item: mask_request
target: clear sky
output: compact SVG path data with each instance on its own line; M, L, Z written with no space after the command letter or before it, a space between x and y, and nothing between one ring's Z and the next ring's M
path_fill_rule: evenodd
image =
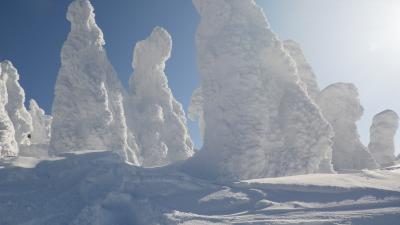
M388 108L400 111L400 93L399 84L400 66L399 62L400 56L400 1L393 0L256 0L265 10L272 28L282 39L293 39L301 44L307 58L313 67L322 88L334 82L353 82L359 89L361 100L366 112L359 124L360 133L364 142L368 143L369 127L373 115ZM116 0L112 1L92 0L95 9L97 22L104 32L107 52L122 81L126 84L129 77L132 73L131 64L133 46L136 42L145 38L149 35L154 26L163 26L171 33L174 43L172 57L167 63L166 73L175 96L187 109L193 89L197 86L198 80L194 39L198 16L190 0ZM50 113L55 81L60 63L60 50L69 30L69 25L65 18L67 6L71 0L2 0L0 10L0 60L10 59L20 72L22 86L26 89L27 98L35 98L46 111ZM191 134L199 148L201 144L196 123L189 123ZM400 144L400 134L396 142Z

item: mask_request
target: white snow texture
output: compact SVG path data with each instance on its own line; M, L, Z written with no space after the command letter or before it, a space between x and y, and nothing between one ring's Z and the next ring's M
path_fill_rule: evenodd
M399 125L399 117L396 112L390 110L386 110L374 116L371 128L370 129L370 142L368 148L374 158L379 165L384 166L392 165L395 160L395 149L394 138Z
M336 136L333 139L333 148L332 161L335 170L356 170L370 168L376 168L377 164L366 147L361 143L357 128L356 122L360 119L363 113L363 108L360 103L358 92L357 88L353 84L347 83L335 83L323 89L317 99L317 102L322 111L325 118L329 121L333 128Z
M271 30L261 9L251 0L193 0L201 18L196 39L198 54L198 63L201 76L201 90L203 101L203 111L205 127L203 148L187 164L186 170L195 175L205 178L228 180L269 177L332 171L330 163L332 130L300 83L295 63L285 50L283 44Z

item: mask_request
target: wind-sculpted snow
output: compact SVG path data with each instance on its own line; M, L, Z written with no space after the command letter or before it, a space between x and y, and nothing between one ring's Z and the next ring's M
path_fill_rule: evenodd
M198 88L193 91L190 104L188 111L188 116L190 120L195 121L197 120L199 126L201 138L204 139L205 125L203 107L204 101L201 88Z
M17 156L19 152L19 148L17 143L15 139L15 132L13 124L9 116L5 106L8 102L8 96L6 84L6 80L5 82L2 76L0 79L0 159L4 157L10 157ZM2 65L0 68L0 74L3 75L2 70Z
M356 170L370 168L376 168L377 164L365 146L361 143L357 129L356 123L361 117L363 113L363 109L360 103L359 97L357 89L353 84L343 83L335 83L322 90L317 99L317 103L321 109L324 116L330 123L334 129L335 135L333 139L333 158L332 160L335 170Z
M332 130L327 122L323 119L318 108L307 95L306 91L301 85L293 59L287 54L282 43L270 29L262 10L251 0L193 0L201 18L196 39L198 54L198 63L201 76L202 110L196 110L204 114L204 145L202 150L186 164L186 169L197 176L215 179L238 179L281 176L289 175L332 171L330 163Z
M23 89L19 83L19 75L16 69L10 61L5 61L1 63L2 69L1 78L6 83L6 87L8 95L8 102L5 106L7 112L14 126L15 132L15 139L19 146L28 145L30 144L30 140L28 136L30 135L33 129L32 124L32 119L25 106L25 93Z
M310 97L314 100L315 100L318 95L320 91L317 81L316 76L313 71L313 70L307 61L299 44L291 40L288 40L284 41L284 46L286 50L287 50L289 54L294 60L296 64L298 75L303 85Z
M169 59L172 46L172 41L168 32L162 28L156 27L147 39L137 43L135 47L132 65L135 71L130 80L131 97L130 108L129 125L136 133L138 145L141 153L142 165L146 167L165 165L179 160L183 160L193 155L193 145L187 131L185 114L180 103L176 101L168 85L167 77L164 72L165 62Z
M399 117L396 112L390 110L386 110L374 116L371 128L370 129L370 142L368 148L374 158L380 166L385 166L393 164L395 160L395 149L394 138L398 128L399 124Z
M96 150L110 150L119 151L123 157L130 155L126 160L137 165L134 143L129 143L133 146L127 146L125 125L121 125L125 119L120 106L121 100L126 94L112 66L108 60L104 47L103 33L95 22L95 17L92 6L88 0L75 0L68 8L67 18L71 23L71 31L62 49L61 58L61 66L55 88L55 97L52 111L53 119L51 141L51 149L54 154L85 149ZM126 151L131 151L127 155Z
M30 158L15 158L4 163L0 160L0 225L24 224L37 225L154 225L198 225L259 224L282 225L286 224L321 225L355 224L370 225L396 225L400 218L400 167L348 174L313 174L289 177L249 180L232 183L217 184L194 178L179 171L179 165L155 168L140 168L124 163L116 153L107 151L103 152L89 151L63 155L58 159L38 160Z

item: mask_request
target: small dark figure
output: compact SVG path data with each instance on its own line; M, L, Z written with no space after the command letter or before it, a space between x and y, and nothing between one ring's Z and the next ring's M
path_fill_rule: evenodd
M30 140L31 138L31 134L28 134L27 136Z

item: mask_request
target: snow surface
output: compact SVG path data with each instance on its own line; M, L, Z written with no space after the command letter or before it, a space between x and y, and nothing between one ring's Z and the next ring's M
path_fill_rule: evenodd
M156 168L141 168L124 163L118 154L108 151L101 152L88 151L62 155L63 158L39 161L22 158L1 164L0 175L0 224L5 225L25 224L36 225L82 224L89 225L149 225L156 224L163 225L184 224L188 225L231 224L280 224L349 225L392 225L397 224L400 218L400 165L384 169L367 171L351 174L315 174L278 178L269 178L218 184L198 179L181 172L180 165Z
M164 72L165 66L165 62L169 59L172 47L172 40L170 34L164 29L160 27L156 27L147 39L137 43L134 49L134 53L132 65L135 71L130 80L130 88L131 96L129 104L130 112L128 118L128 127L135 131L137 143L141 154L141 165L147 167L160 166L168 164L175 161L184 160L190 157L194 154L192 141L188 133L186 125L186 117L181 104L174 99L171 89L168 86L168 81Z
M334 169L338 171L347 170L358 170L368 168L376 168L377 164L366 147L362 143L359 136L356 123L361 117L363 113L363 109L360 102L357 88L353 84L347 83L335 83L322 90L317 99L317 102L325 118L329 121L333 128L336 136L333 139L333 149L332 160Z
M187 164L187 170L199 177L228 180L268 177L332 171L330 162L332 130L300 83L295 63L285 50L283 44L270 29L263 11L251 0L193 0L201 18L196 39L198 54L198 62L201 79L202 110L196 110L204 114L204 147Z
M394 141L395 135L399 125L399 117L396 112L390 110L386 110L374 116L372 124L370 130L370 142L368 148L374 158L379 165L385 166L393 164L395 160L395 145Z

